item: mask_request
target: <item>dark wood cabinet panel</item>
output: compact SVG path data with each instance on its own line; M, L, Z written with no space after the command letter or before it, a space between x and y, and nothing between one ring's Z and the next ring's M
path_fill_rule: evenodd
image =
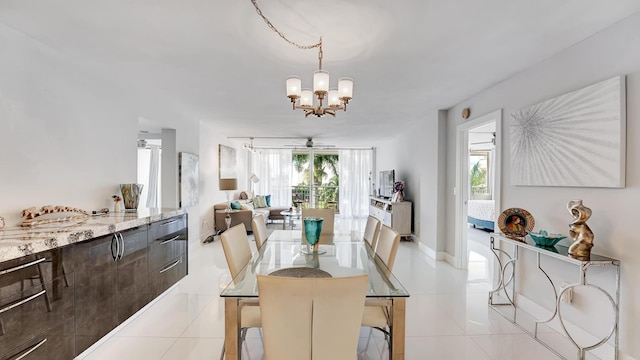
M149 256L149 271L148 275L149 279L151 298L155 298L174 284L188 274L188 259L187 255L188 247L188 239L187 214L153 223L150 225L149 236L149 246L148 250Z
M122 257L117 260L117 291L118 321L122 322L146 305L150 300L148 274L147 236L148 232L146 226L121 232L123 246L121 250Z
M15 347L0 357L0 360L12 360L20 358L26 360L68 360L73 359L75 344L74 331L75 325L73 319L69 320L42 333Z
M36 334L42 333L46 330L74 320L74 277L72 272L59 273L52 278L54 274L52 261L59 262L55 267L62 269L62 264L69 258L69 263L72 263L73 248L60 248L46 252L23 257L11 262L5 262L1 264L0 280L1 288L0 292L4 295L0 300L0 354L5 354L12 351L19 344L23 344ZM71 266L69 271L74 270Z
M187 229L183 229L178 232L173 233L154 239L150 239L149 246L149 271L153 272L161 269L171 261L186 252L187 246Z
M149 273L151 298L154 298L161 294L170 287L187 274L187 262L186 255L185 253L167 264L162 268Z
M61 277L68 279L73 276L74 266L74 259L73 255L74 247L71 245L65 247L53 249L47 251L25 256L0 263L0 298L4 298L12 295L21 293L33 286L40 286L41 283L51 282L54 278Z
M187 216L186 214L155 222L150 224L149 233L149 239L152 240L158 239L174 233L179 232L187 228Z
M118 314L116 305L117 295L117 264L114 257L117 252L114 242L115 235L108 235L84 242L76 244L75 255L76 259L75 279L76 277L75 302L76 334L76 353L80 353L117 326L118 322Z

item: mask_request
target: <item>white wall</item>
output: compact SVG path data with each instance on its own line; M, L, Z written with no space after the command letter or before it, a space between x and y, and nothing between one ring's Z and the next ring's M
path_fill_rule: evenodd
M566 209L567 202L572 199L583 199L585 204L593 210L593 217L587 222L595 234L595 246L591 251L622 260L622 267L620 319L621 349L624 355L640 359L640 344L637 340L640 333L640 301L634 300L640 298L640 241L637 229L634 225L638 220L637 204L640 199L640 147L635 139L640 138L640 43L640 14L636 14L615 25L523 72L498 84L452 108L449 112L447 135L447 185L445 190L447 195L447 253L455 256L453 187L455 178L455 127L463 121L459 115L464 107L470 107L474 114L485 114L500 108L504 108L502 168L502 208L519 207L529 210L536 220L536 228L566 233L568 224L573 219ZM510 114L524 107L615 76L627 74L627 164L626 189L538 187L523 187L510 185ZM529 277L525 271L522 294L544 305L543 294L548 296L548 289ZM524 258L524 267L531 270L533 259ZM561 276L572 276L575 282L575 274L561 274L567 269L557 269ZM598 319L598 311L588 316Z
M376 171L395 169L396 181L405 180L405 199L413 202L414 235L416 240L429 248L432 256L440 258L443 254L445 242L444 235L444 221L440 220L444 213L444 197L438 190L444 181L444 153L446 122L446 111L432 112L415 128L407 129L397 136L379 145L376 150ZM379 186L378 175L376 174L376 186Z
M176 135L175 147L170 159L177 164L177 151L199 153L198 137L199 125L197 121L186 119L177 114L140 114L141 110L131 104L131 99L121 97L119 85L111 79L104 78L98 69L85 68L74 62L74 57L43 45L5 26L0 23L0 80L0 200L0 215L6 218L7 226L17 226L21 220L19 213L24 208L48 205L66 205L84 209L89 211L112 206L111 196L119 193L119 184L137 182L137 139L139 130L138 117L143 115L161 127L175 129ZM198 207L188 208L191 240L199 238L199 214ZM177 165L171 179L171 188L163 202L166 207L177 206ZM170 156L167 151L162 156Z
M7 226L16 225L20 222L19 212L26 207L48 205L67 205L90 210L111 206L111 195L116 194L118 183L136 182L136 142L138 130L137 115L132 110L115 105L126 100L120 98L116 87L103 81L84 69L78 68L61 54L5 27L0 24L0 80L0 172L0 215L7 219ZM93 81L100 82L102 86L85 86Z

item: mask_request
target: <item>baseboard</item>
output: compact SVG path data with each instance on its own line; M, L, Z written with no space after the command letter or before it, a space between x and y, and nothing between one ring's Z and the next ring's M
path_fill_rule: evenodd
M457 261L456 257L445 252L442 252L444 260L455 268L457 268Z
M437 261L441 261L445 259L445 254L447 253L441 252L437 252L429 247L418 241L419 249L420 251L430 258Z
M538 319L545 319L551 316L552 312L536 303L522 294L516 293L515 298L515 303L517 304L518 308ZM565 320L565 324L569 327L575 329L575 335L578 339L578 343L585 344L592 344L599 340L594 337L594 336L584 331L580 331L577 326ZM614 353L614 347L608 343L605 343L599 348L589 351L594 355L601 359L612 359L611 355ZM564 333L558 320L555 318L551 321L552 322L545 324L564 337ZM622 351L618 351L618 360L638 360L624 353Z

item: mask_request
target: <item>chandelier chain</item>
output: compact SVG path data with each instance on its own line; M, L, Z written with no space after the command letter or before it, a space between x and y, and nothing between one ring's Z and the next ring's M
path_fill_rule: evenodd
M269 28L279 35L281 38L290 44L300 49L307 49L320 48L320 53L319 57L322 58L322 37L318 43L311 45L301 45L289 39L273 25L270 21L262 12L262 11L257 4L257 0L251 0L251 1L255 8L258 15L262 18Z

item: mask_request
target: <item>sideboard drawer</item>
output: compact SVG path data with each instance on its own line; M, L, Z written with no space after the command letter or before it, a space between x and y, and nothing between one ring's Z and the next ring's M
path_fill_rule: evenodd
M73 318L47 331L32 338L17 346L0 356L0 360L13 360L17 359L30 360L66 360L73 359L74 355L75 339L74 332L75 324Z
M30 286L22 293L14 294L0 299L0 346L0 354L4 354L19 344L23 343L31 338L36 334L42 333L60 325L70 320L74 321L74 276L68 277L59 277L41 285L37 280L33 280L37 285Z
M148 240L152 241L180 231L187 227L187 215L182 215L167 219L154 222L150 224Z
M184 254L174 259L160 269L154 270L149 273L149 282L151 298L154 298L161 294L170 287L187 274L187 261L186 254Z
M149 241L148 254L148 259L149 263L148 267L149 271L153 271L158 270L169 263L172 260L185 253L187 248L187 233L186 229L182 229L181 231L164 236L151 241Z
M29 288L35 286L39 286L43 282L51 282L54 278L63 277L67 279L73 277L74 267L73 246L67 246L62 248L58 248L34 254L23 256L19 258L0 263L0 299L22 293Z

